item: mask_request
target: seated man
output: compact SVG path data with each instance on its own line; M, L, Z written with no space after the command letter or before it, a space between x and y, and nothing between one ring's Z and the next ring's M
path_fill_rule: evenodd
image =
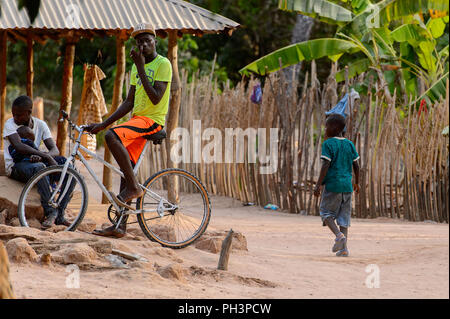
M113 156L116 160L125 178L121 180L120 194L116 196L112 194L116 202L125 208L132 199L140 197L143 193L133 172L133 167L136 163L146 143L145 137L156 133L162 130L165 123L165 119L168 109L170 93L170 85L172 78L172 67L170 61L156 52L156 34L152 26L148 24L139 24L132 33L138 47L137 51L133 48L130 55L134 63L131 73L130 89L127 98L113 114L101 123L88 125L87 131L96 134L105 129L116 121L123 117L132 110L132 119L120 125L115 126L108 130L105 136L105 140ZM116 231L114 225L103 230L95 230L94 234L105 236L114 236L119 238L125 235L127 218L124 218Z
M4 147L5 164L6 174L13 179L25 183L35 174L47 166L41 160L50 165L58 165L55 157L59 156L59 151L52 137L46 122L31 116L33 103L31 99L27 96L20 96L13 101L12 108L12 118L8 119L5 123L3 134L5 140ZM45 218L42 226L45 228L51 227L53 223L68 226L71 224L64 217L64 209L61 207L56 209L47 204L50 197L50 185L48 180L44 179L37 184L37 189L41 197L41 201L44 211ZM17 131L21 126L25 126L31 129L34 140L34 148L27 142L23 143L20 136ZM38 147L43 140L48 152L39 151ZM61 204L65 204L68 199L68 193ZM10 153L10 149L13 153L17 162L16 163ZM25 159L30 159L17 161L21 156Z

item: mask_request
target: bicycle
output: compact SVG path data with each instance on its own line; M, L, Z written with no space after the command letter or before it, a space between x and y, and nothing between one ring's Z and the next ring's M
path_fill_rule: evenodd
M56 209L64 209L70 224L64 231L75 231L85 216L88 204L88 190L83 177L75 165L76 158L84 165L111 204L108 209L108 218L116 228L120 225L125 215L135 214L138 222L143 232L149 239L169 248L183 248L191 244L204 233L209 223L211 215L211 205L207 190L196 176L186 170L174 168L170 168L159 171L147 179L143 184L139 183L145 194L135 200L136 210L130 210L121 206L113 200L113 196L100 181L81 152L87 153L94 159L101 162L123 178L123 173L118 169L89 150L80 143L82 135L90 133L85 132L86 125L78 126L71 121L67 113L63 111L61 121L67 120L69 124L69 141L74 141L74 145L67 160L64 165L50 166L38 172L27 182L22 191L18 204L18 215L21 226L30 227L27 218L27 212L32 206L36 207L36 197L35 188L39 182L43 183L43 179L47 179L49 187L49 199L46 204ZM161 144L167 133L163 130L150 136L133 170L136 176L151 141L155 144ZM175 186L179 186L178 198L168 200ZM61 203L66 196L67 203L64 208ZM78 132L78 138L74 136L73 131Z

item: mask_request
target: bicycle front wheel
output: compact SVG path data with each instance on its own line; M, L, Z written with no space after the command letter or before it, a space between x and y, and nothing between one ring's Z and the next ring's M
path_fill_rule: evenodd
M88 201L88 193L86 185L82 176L76 171L69 167L59 190L57 188L58 183L62 175L64 166L50 166L38 172L27 182L22 191L18 204L18 215L21 226L28 227L40 228L45 216L53 212L57 212L58 216L54 224L61 223L61 218L63 217L70 222L70 226L65 226L67 231L74 231L81 222L86 212Z
M144 195L137 200L136 209L144 211L136 216L143 232L150 240L155 241L166 247L173 248L182 248L191 244L201 236L207 228L211 215L211 206L209 197L205 188L199 179L192 174L184 170L171 168L163 170L155 174L146 181L143 186L146 188ZM178 193L174 196L174 189L178 189Z

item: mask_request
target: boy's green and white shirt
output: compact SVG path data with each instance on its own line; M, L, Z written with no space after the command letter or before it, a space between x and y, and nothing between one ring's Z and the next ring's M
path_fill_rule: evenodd
M349 193L353 192L352 179L352 170L353 162L360 158L353 143L349 140L342 137L333 137L326 140L322 145L321 159L330 161L330 165L323 183L325 186L327 191L337 193Z

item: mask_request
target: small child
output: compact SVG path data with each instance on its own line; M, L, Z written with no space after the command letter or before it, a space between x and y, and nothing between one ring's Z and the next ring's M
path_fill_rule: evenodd
M322 165L319 178L314 190L314 195L318 197L321 192L321 186L325 183L320 206L320 214L323 224L329 227L336 237L332 251L336 253L336 256L347 257L349 253L347 246L348 227L350 226L352 191L359 192L359 165L357 161L359 156L353 143L341 136L346 124L343 116L339 114L331 114L326 121L325 140L322 145ZM354 184L352 188L352 167L355 174Z
M43 159L39 156L26 154L26 155L19 153L11 144L8 148L8 150L15 164L16 163L24 161L35 162L43 162L46 166L50 166L49 162ZM27 126L22 126L17 129L17 132L21 139L21 142L37 150L39 148L34 144L35 136L33 130ZM64 165L66 161L66 158L62 156L53 156L58 165Z

